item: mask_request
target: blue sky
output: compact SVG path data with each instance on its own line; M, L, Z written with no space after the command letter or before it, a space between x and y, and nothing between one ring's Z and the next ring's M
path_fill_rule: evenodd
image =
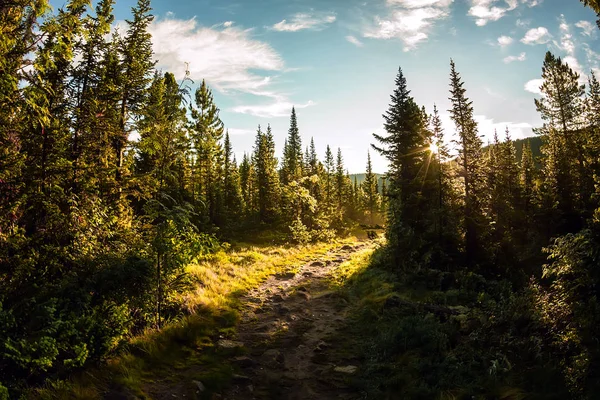
M544 54L548 49L563 58L586 79L591 68L600 71L600 49L594 13L576 0L214 0L175 1L154 0L153 6L156 19L151 28L158 67L182 77L188 61L192 79L198 82L205 78L211 87L239 159L243 151L251 151L257 126L271 124L280 155L289 124L291 106L296 105L300 131L305 145L313 137L322 158L327 144L341 148L350 173L363 172L372 132L382 132L382 113L386 111L398 66L402 67L416 101L431 111L434 103L441 109L448 137L455 133L446 111L448 107L449 59L453 58L466 84L467 94L473 101L481 135L487 140L497 128L501 133L507 125L516 138L532 135L531 128L541 124L534 105ZM129 17L134 0L116 0L116 18L121 21ZM375 171L385 172L386 161L372 153Z

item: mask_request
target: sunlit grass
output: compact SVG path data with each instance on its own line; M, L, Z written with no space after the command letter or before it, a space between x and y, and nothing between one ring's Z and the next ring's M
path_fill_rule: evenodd
M322 257L330 250L356 241L355 237L332 242L300 246L279 246L237 245L235 250L223 250L189 265L187 269L194 283L193 289L178 298L188 313L170 323L160 330L149 329L131 340L126 350L100 367L89 368L73 377L70 381L49 383L46 388L33 391L28 398L51 399L100 399L113 390L146 399L153 398L148 392L148 385L155 386L166 378L189 383L193 380L201 380L209 391L220 389L231 377L234 371L226 362L227 357L214 347L215 338L232 336L235 331L241 296L251 288L256 287L270 275L297 271L305 262ZM193 375L188 376L190 370L194 371Z

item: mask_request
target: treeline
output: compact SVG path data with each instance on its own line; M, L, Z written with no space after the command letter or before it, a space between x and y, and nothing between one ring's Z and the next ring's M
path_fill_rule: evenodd
M450 65L450 115L456 126L455 147L459 157L450 159L437 108L430 116L412 99L403 72L399 70L389 109L384 116L387 135L374 136L379 144L372 146L390 161L386 264L404 281L420 281L442 292L441 302L453 305L457 296L473 310L465 316L471 325L462 327L462 334L470 334L464 343L469 349L444 361L444 371L436 374L454 389L463 384L461 396L482 395L484 385L514 385L523 389L522 393L540 394L567 388L573 398L596 398L600 388L600 346L598 340L600 329L600 304L598 300L600 239L599 177L600 173L600 85L592 71L586 89L577 73L560 58L548 52L543 63L541 95L534 103L545 124L534 131L542 139L542 155L538 169L527 141L519 159L508 129L501 140L496 133L492 144L484 148L464 82L452 61ZM471 382L463 381L467 375L473 373Z
M88 9L88 0L71 0L53 16L46 0L8 0L0 3L0 398L5 398L5 384L15 396L19 388L61 376L91 361L98 361L115 350L130 336L150 326L159 327L181 310L174 296L190 284L183 268L194 258L218 248L220 241L263 230L275 230L286 240L301 242L328 239L359 222L379 222L381 200L369 159L367 180L360 186L349 180L339 149L335 158L328 146L324 162L319 161L313 142L304 153L294 111L282 162L276 159L272 129L258 130L254 150L237 165L230 140L206 82L191 94L189 75L178 83L173 73L156 71L148 28L153 19L149 0L138 0L124 31L111 34L114 0L101 0L93 11Z

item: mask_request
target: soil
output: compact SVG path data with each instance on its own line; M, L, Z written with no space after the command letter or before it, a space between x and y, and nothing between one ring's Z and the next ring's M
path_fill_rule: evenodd
M335 267L350 258L353 253L373 244L370 242L362 242L352 246L345 246L317 260L313 260L300 268L299 272L272 276L259 287L249 292L243 299L244 308L234 344L246 347L247 355L235 357L231 360L238 370L231 387L212 398L227 400L276 399L284 400L331 399L360 399L361 395L350 383L360 367L360 362L350 354L330 351L337 331L343 327L348 306L345 300L330 289L328 278Z

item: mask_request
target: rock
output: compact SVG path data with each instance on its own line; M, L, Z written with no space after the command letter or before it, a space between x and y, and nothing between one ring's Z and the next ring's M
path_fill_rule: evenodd
M323 267L324 265L324 263L320 261L316 261L312 263L309 265L312 267Z
M283 363L284 361L284 357L282 353L279 350L275 349L269 349L263 353L262 358L264 358L268 363L272 364L279 363Z
M246 356L241 356L233 358L233 363L243 368L252 366L256 363L252 359Z
M283 302L285 300L283 296L279 294L272 296L272 301L275 302Z
M196 386L198 391L200 392L204 392L206 389L202 382L194 380L195 381L192 381L195 385Z
M350 245L345 245L339 250L344 251L353 251L354 249L354 247Z
M241 347L245 346L244 345L243 343L235 341L224 339L222 339L217 342L217 346L220 348L229 349L233 349Z
M232 378L235 382L242 383L251 383L251 378L247 376L243 375L235 374L232 377Z
M358 368L357 366L349 365L347 366L338 366L334 368L334 372L337 372L347 374L353 374L357 372Z
M320 341L317 345L315 349L315 352L321 352L325 350L330 347L330 345L323 341Z
M336 258L338 259L334 259L333 262L336 263L340 263L344 262L344 259L340 258Z
M296 288L296 291L308 292L308 289L307 288L303 286L300 286Z
M310 277L314 275L312 272L306 271L308 272L304 272L302 275L305 277Z

